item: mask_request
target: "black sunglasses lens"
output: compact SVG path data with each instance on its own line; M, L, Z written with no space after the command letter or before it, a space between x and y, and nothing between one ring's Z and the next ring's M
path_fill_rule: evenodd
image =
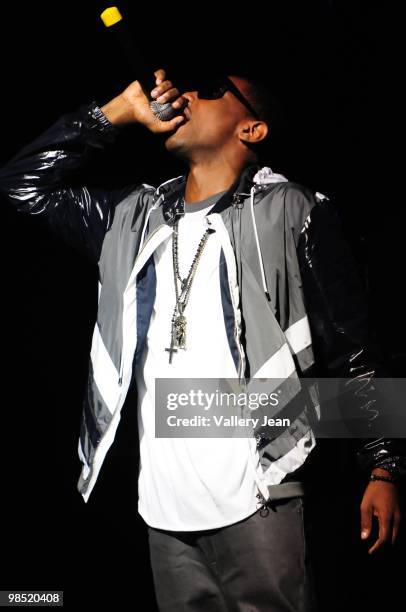
M197 88L198 97L204 99L218 99L222 97L228 88L224 81L214 79L209 81L202 81Z
M187 78L182 81L182 91L196 91L198 99L212 100L221 98L227 91L231 91L248 110L257 118L258 114L238 88L234 86L233 82L226 76L216 75L218 76L203 76L199 75L191 78Z

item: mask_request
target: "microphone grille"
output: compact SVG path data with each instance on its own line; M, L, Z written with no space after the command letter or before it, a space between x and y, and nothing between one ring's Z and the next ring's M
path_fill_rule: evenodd
M150 108L154 115L156 115L160 120L164 121L168 121L175 117L180 112L173 107L171 103L159 103L154 100L150 102Z

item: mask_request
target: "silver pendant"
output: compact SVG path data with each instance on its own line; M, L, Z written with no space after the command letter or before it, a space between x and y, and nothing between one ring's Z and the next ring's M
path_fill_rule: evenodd
M186 349L186 319L184 315L180 314L174 321L174 327L175 345L177 348L181 348Z

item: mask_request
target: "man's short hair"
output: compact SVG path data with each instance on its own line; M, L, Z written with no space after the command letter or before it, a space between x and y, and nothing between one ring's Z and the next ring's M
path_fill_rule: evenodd
M257 112L259 117L268 124L268 135L264 140L249 147L258 155L259 160L269 157L273 152L277 150L283 135L285 121L282 102L279 96L278 85L272 78L268 80L262 76L246 70L235 70L228 71L228 75L238 77L244 79L249 84L248 91L244 92L248 100Z

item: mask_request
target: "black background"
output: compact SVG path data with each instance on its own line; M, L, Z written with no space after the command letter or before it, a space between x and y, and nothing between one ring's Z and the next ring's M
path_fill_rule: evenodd
M3 375L1 421L2 555L0 589L64 589L67 608L82 602L153 610L155 605L149 565L146 529L137 512L137 435L134 398L129 397L115 441L108 454L89 502L85 504L76 489L80 468L77 451L81 402L85 387L88 357L97 305L97 272L88 262L56 240L36 219L24 217L2 200L3 311L2 326ZM255 67L281 95L287 118L284 138L268 163L274 169L335 199L369 294L371 323L394 375L404 376L406 358L401 287L403 276L403 201L393 161L397 140L397 121L392 84L396 80L393 45L396 16L369 3L321 1L317 2L272 2L242 6L186 3L162 10L154 6L140 14L138 3L120 2L140 49L155 68L165 67L169 78L201 66L246 64ZM104 104L134 78L98 17L105 4L75 0L69 3L37 3L27 6L17 3L3 8L1 122L3 163L62 114L94 99ZM401 531L396 549L371 557L359 536L359 506L364 485L354 462L354 443L322 439L313 459L316 495L312 510L316 575L322 612L353 604L361 610L377 610L401 597L399 579L406 545ZM118 143L88 167L87 180L107 186L140 181L156 185L184 171L180 163L167 155L160 139L135 126L125 129Z

